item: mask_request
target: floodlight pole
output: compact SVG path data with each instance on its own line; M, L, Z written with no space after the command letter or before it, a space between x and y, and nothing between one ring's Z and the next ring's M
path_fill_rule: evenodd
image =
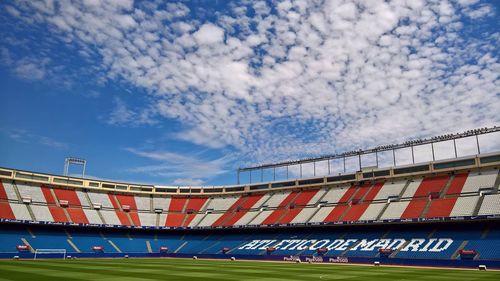
M435 143L431 143L432 157L433 161L435 161L435 157L434 146L433 144Z
M412 163L415 164L414 152L414 148L412 144L411 147L412 159Z
M75 165L79 165L83 167L82 172L82 178L86 177L85 176L86 166L86 162L88 162L84 159L73 157L67 157L65 158L64 171L64 175L67 176L69 175L69 169L72 164Z
M457 150L456 141L457 140L453 139L454 149L455 154L455 158L458 158L457 154Z
M345 174L346 172L346 158L344 155L343 160L343 170Z
M478 154L481 154L480 150L480 146L478 136L476 133L476 141Z
M358 154L359 168L360 172L362 169L361 156L361 152L360 154Z

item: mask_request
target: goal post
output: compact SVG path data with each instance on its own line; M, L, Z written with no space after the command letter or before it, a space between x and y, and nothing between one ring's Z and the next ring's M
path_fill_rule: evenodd
M34 255L34 260L36 260L38 258L61 258L66 259L66 249L36 249Z

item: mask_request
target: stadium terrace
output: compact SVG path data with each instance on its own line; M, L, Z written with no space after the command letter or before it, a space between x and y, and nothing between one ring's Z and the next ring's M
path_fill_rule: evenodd
M500 208L499 177L500 153L491 153L390 168L373 172L360 171L356 173L280 182L273 182L209 188L189 188L132 184L45 174L5 168L0 169L0 239L0 257L4 258L117 257L163 257L265 260L324 263L368 263L406 265L473 267L485 265L491 268L500 268Z

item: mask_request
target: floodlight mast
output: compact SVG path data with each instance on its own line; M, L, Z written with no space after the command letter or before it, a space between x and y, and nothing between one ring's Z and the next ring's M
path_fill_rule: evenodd
M411 148L411 156L413 164L415 164L415 156L414 147L422 145L430 145L432 150L432 159L435 160L434 144L439 142L448 141L453 141L455 158L458 158L456 140L469 137L475 137L477 154L481 154L481 150L478 136L500 132L500 126L494 126L469 130L461 133L441 135L429 138L409 140L403 143L378 146L370 149L362 150L362 149L336 154L297 160L286 161L277 163L271 163L254 166L239 168L237 170L237 183L240 184L240 180L241 174L245 172L249 173L249 182L252 183L252 172L256 171L260 171L261 183L263 180L263 171L269 169L273 169L273 180L276 180L276 168L282 167L286 167L286 178L289 178L288 167L294 165L298 165L300 170L300 178L302 178L302 165L308 163L313 163L313 173L316 177L316 162L323 161L328 161L328 175L331 175L330 164L330 160L334 160L338 159L343 160L343 170L346 174L346 158L351 157L358 157L359 170L363 169L361 158L362 155L371 154L375 154L377 166L379 161L378 156L380 152L392 151L393 161L393 165L396 166L396 151L400 149L407 148Z
M66 157L65 160L64 171L64 175L67 176L68 176L69 172L69 169L71 165L76 165L81 166L83 167L82 174L82 178L86 177L85 176L86 165L87 161L85 159L73 157Z

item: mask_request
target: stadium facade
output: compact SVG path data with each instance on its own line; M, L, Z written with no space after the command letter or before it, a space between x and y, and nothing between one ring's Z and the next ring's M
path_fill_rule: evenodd
M4 168L0 168L0 258L11 258L15 256L32 258L37 250L52 249L64 249L67 255L79 257L121 257L125 256L156 257L193 257L280 260L343 263L373 263L440 266L477 266L481 264L500 268L500 197L500 152L363 172L296 180L207 188L190 188L132 184L44 174ZM49 252L44 257L60 257L59 252Z

